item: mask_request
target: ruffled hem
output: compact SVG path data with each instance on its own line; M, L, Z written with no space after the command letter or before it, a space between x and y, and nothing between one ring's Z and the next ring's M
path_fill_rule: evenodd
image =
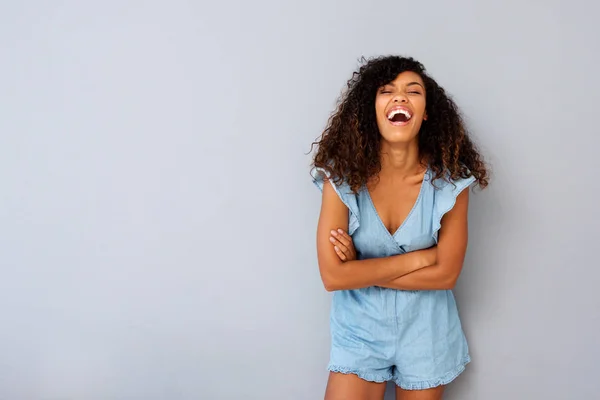
M331 372L346 374L353 374L364 380L379 383L389 381L393 378L391 374L385 376L374 373L372 371L361 369L356 369L350 368L334 365L329 365L327 369Z
M466 368L466 365L471 361L470 356L467 355L459 365L444 375L436 379L414 382L403 382L399 379L395 379L395 384L401 388L405 390L424 390L448 384L458 377Z

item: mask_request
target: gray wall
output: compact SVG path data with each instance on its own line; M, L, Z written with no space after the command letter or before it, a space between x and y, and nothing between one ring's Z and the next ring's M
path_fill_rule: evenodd
M598 28L594 28L600 7L591 1L426 2L368 1L244 1L220 2L163 1L43 2L0 2L0 317L0 399L321 399L327 377L329 296L321 286L316 263L315 234L320 198L307 173L309 145L319 134L359 56L395 53L417 56L457 100L495 172L492 187L472 197L470 246L464 272L456 291L474 362L448 391L448 400L553 399L589 399L597 397L600 350L597 239L599 182L597 108L600 103Z

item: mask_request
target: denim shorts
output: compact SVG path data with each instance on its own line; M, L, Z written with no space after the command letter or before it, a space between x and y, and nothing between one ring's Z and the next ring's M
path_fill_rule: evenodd
M352 373L367 381L380 382L392 380L404 390L421 390L447 384L459 375L470 361L467 343L457 314L449 311L457 308L451 291L404 291L375 287L362 289L334 292L331 314L331 351L328 369L333 372Z

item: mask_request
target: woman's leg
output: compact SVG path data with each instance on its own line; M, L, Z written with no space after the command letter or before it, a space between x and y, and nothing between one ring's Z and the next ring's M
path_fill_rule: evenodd
M406 390L396 387L396 400L441 400L443 395L444 386L439 386L434 388L423 390Z
M385 382L381 383L372 382L364 380L353 374L347 374L330 372L325 395L325 400L383 400L385 392L386 386Z

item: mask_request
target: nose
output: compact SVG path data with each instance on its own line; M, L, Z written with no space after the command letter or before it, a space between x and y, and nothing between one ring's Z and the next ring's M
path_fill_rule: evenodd
M394 98L394 103L405 103L407 102L407 98L404 93L398 93Z

